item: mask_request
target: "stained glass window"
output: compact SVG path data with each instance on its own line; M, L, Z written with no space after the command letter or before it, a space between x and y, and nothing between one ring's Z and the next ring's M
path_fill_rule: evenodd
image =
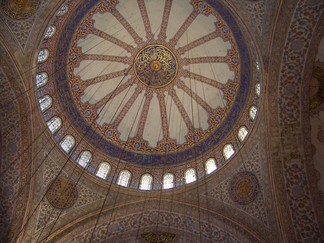
M56 30L55 26L49 26L46 32L44 37L47 38L49 38L53 36Z
M210 158L206 161L205 165L205 169L207 174L209 174L216 170L217 168L216 163L214 158Z
M39 99L39 103L40 105L41 111L44 111L49 108L52 104L52 98L48 95L47 95L43 96L43 97Z
M194 168L190 168L186 170L185 175L185 182L186 184L191 183L195 181L196 181L196 172Z
M140 186L139 188L142 190L150 190L152 189L153 177L153 176L149 174L145 174L141 177Z
M252 106L249 111L249 115L252 120L254 120L257 112L257 108L254 106Z
M130 172L126 170L122 170L119 175L117 183L119 185L126 187L128 186L131 178L131 174Z
M68 10L68 6L67 5L63 5L58 11L56 15L59 16L63 16Z
M54 117L49 121L48 120L47 125L49 129L53 134L61 127L62 123L61 119L58 117Z
M46 72L42 72L36 75L36 87L38 88L43 86L47 83L48 79L48 76Z
M226 160L228 160L235 152L233 146L230 144L226 144L228 145L225 145L223 150L223 154Z
M166 173L163 177L163 189L169 189L174 187L174 175L170 173Z
M243 126L239 128L238 133L238 137L241 142L244 141L244 140L246 137L248 133L248 131L246 127L244 126Z
M92 155L89 151L83 151L77 161L81 166L85 168L89 163L91 161Z
M49 55L49 53L48 49L44 49L40 50L40 51L38 55L38 63L41 63L46 61Z
M67 153L69 153L74 146L75 144L75 140L73 136L71 135L66 135L60 143L62 149Z
M259 84L258 82L255 86L255 91L258 96L260 96L261 88L260 82Z
M107 163L101 163L98 170L96 174L97 176L103 179L106 179L108 174L110 170L110 165Z

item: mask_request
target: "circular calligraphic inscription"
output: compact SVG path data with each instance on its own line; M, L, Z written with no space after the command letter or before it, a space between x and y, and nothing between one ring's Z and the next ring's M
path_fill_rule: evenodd
M229 193L231 197L232 200L237 203L242 205L246 205L254 201L256 198L259 191L259 185L257 177L252 173L250 172L240 172L233 176L233 177L230 183L229 189Z
M167 85L175 79L177 72L177 62L174 54L167 48L163 46L159 45L148 45L139 51L135 58L133 67L138 78L142 83L151 87L158 88L163 87Z
M69 208L73 206L77 200L78 196L78 192L76 187L74 183L70 180L67 178L63 177L59 177L53 181L46 195L47 198L51 205L56 208L60 209L64 209Z

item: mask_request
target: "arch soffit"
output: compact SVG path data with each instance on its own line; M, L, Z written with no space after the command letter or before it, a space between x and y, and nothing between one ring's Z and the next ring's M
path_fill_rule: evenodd
M303 115L301 111L305 111L305 102L301 102L302 98L303 83L302 78L305 72L307 56L311 47L310 42L314 37L315 29L321 16L321 12L317 9L323 9L323 3L314 1L313 2L288 0L282 2L281 10L285 13L278 16L277 25L273 35L273 42L270 50L266 82L267 86L266 89L268 93L266 98L269 105L266 109L267 117L266 117L269 129L267 137L269 146L268 155L268 160L271 161L272 175L271 175L277 200L275 204L281 207L277 208L278 222L280 226L282 240L293 241L299 240L303 241L306 235L312 235L318 239L321 239L318 222L315 216L309 189L311 186L307 181L302 185L305 199L307 203L304 206L296 207L298 204L292 194L292 188L298 186L291 176L299 176L302 178L307 178L306 166L306 155L303 146L303 137ZM304 40L295 51L292 43L297 37ZM295 87L293 92L294 98L292 101L290 92L286 85L289 84ZM308 217L307 226L300 221L301 217ZM287 70L289 70L289 65L294 65L294 70L287 75ZM294 33L303 33L303 36L295 36ZM300 24L302 18L307 27ZM278 149L278 146L283 147L288 149ZM307 216L303 213L305 209L308 213ZM295 173L292 174L293 168L295 168ZM294 214L294 218L288 216ZM279 65L277 60L281 60ZM281 189L286 187L286 191ZM292 150L288 148L295 148Z
M100 215L100 220L95 233L96 237L101 229L105 228L114 222L130 224L125 222L134 218L152 218L149 220L142 220L147 221L148 225L140 223L139 230L143 230L153 225L160 227L155 216L161 214L169 214L166 218L171 217L183 218L186 221L192 221L192 225L204 225L209 228L216 228L227 233L233 237L240 240L244 239L248 242L261 242L265 241L264 236L254 230L253 226L249 227L241 224L241 222L233 220L221 214L221 212L209 211L200 207L200 216L197 208L187 203L183 203L178 201L169 201L163 200L158 209L157 206L156 200L146 200L142 199L142 200L128 204L110 207L103 210ZM58 229L49 236L47 240L63 241L70 240L84 232L86 232L81 236L87 238L86 234L92 231L99 213L99 209L75 220ZM168 228L175 229L179 228L177 220L173 222L168 220L163 225L170 223ZM116 231L111 235L123 235L126 231ZM182 213L189 211L194 212L190 215ZM112 215L118 215L118 218L111 219ZM188 229L184 229L183 232L189 231ZM174 212L170 212L170 208L172 208ZM89 232L83 231L86 228ZM146 209L150 207L150 211ZM198 228L195 232L199 232ZM133 229L129 229L131 232ZM106 236L106 233L102 235Z

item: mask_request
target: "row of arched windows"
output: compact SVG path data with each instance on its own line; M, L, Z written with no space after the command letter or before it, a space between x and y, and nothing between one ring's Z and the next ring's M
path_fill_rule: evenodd
M67 135L61 140L60 144L61 148L68 154L75 145L75 138L71 135ZM153 176L149 174L144 174L141 178L140 182L139 189L144 190L151 190L153 183ZM128 170L124 170L120 172L117 182L117 184L121 186L128 187L131 178L131 174ZM77 163L83 167L87 167L90 162L92 158L91 152L87 151L83 151L77 160ZM175 179L174 175L170 173L166 173L163 177L163 189L169 189L175 187ZM46 123L49 129L53 134L60 128L62 124L62 120L58 117L54 117ZM108 175L111 168L108 163L101 163L97 172L96 175L102 179L106 179ZM196 170L194 168L190 168L185 171L184 177L186 185L197 180ZM207 175L211 173L217 169L215 159L211 158L206 161L205 166L205 170ZM230 159L235 152L234 148L232 144L226 144L223 149L223 155L226 160ZM239 128L237 136L242 143L248 134L247 127L243 126ZM51 99L45 98L50 96L44 96L40 101L41 110L47 109L47 106L43 105L44 101L47 104Z
M145 174L141 176L139 187L140 190L151 190L153 186L153 176L149 174ZM117 181L117 184L121 186L128 187L131 179L131 173L127 170L122 170L119 174ZM175 176L171 173L166 173L163 177L163 182L162 189L172 189L175 185ZM111 166L106 162L100 163L100 165L96 173L97 176L103 179L107 179ZM185 183L188 184L193 182L197 180L196 170L193 168L188 168L185 173L184 177L185 179ZM90 162L91 158L91 153L88 151L83 151L79 157L78 162L81 166L85 167ZM211 158L206 161L205 165L206 173L209 174L218 168L216 167L215 159Z
M68 154L75 145L75 138L71 135L67 135L61 140L60 144L61 148ZM142 175L140 186L139 188L142 190L152 190L153 177L149 174ZM59 117L55 117L46 123L49 129L53 134L61 127L62 123L61 119ZM77 160L80 165L85 168L90 162L92 158L91 152L87 151L83 151ZM97 172L96 175L102 179L106 179L108 174L110 170L110 165L107 163L101 163ZM163 189L168 189L174 187L174 175L170 173L166 173L163 178ZM130 172L126 171L122 171L116 184L127 187L130 179ZM188 168L185 173L185 183L187 184L196 181L196 172L194 168ZM206 174L210 174L217 169L215 159L211 158L206 161L205 166ZM235 152L234 148L232 144L226 144L223 149L223 155L226 160L231 158ZM248 133L248 129L244 126L239 129L238 133L238 137L241 142L244 140Z
M61 148L68 154L75 145L75 138L71 135L67 135L61 140L60 144ZM141 178L139 189L144 190L151 190L153 183L153 176L149 174L144 174ZM131 173L128 170L124 170L120 172L117 182L117 184L128 188L131 177ZM83 151L77 160L77 163L83 167L87 167L90 162L92 158L91 152L87 151ZM163 177L163 189L169 189L175 187L175 179L174 175L170 173L166 173ZM49 129L53 134L61 127L62 123L61 119L58 117L54 117L46 123ZM96 174L99 178L106 179L108 175L111 168L109 164L105 162L100 164L99 168ZM188 184L193 182L197 180L196 170L194 168L190 168L185 171L184 179L185 177L185 183ZM207 175L211 173L217 169L215 159L211 158L206 161L205 166L205 170ZM226 144L223 149L223 155L226 160L231 158L235 152L234 148L232 144ZM237 136L242 143L247 136L248 132L247 127L243 126L239 128ZM41 100L40 103L41 104L46 101Z

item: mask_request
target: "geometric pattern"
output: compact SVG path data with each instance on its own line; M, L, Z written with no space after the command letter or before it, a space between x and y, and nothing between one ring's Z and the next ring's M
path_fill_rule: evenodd
M70 180L67 178L62 176L57 178L53 181L46 194L47 199L53 207L60 209L66 209L71 207L74 205L78 198L78 191L75 184Z
M96 201L101 200L105 197L89 189L81 183L79 182L77 186L78 190L78 197L74 204L67 210L62 211L56 208L53 208L52 204L48 200L44 200L40 203L36 226L36 232L45 225L49 225L55 221L59 216L62 217L71 213L75 210L81 210L81 208L86 206ZM59 172L60 168L53 159L49 155L44 162L45 166L43 174L43 189L44 191L51 186L50 182L51 183ZM61 177L65 177L69 176L63 170Z
M228 204L237 209L244 212L266 225L268 225L268 221L264 196L264 192L262 192L262 186L256 187L255 183L253 188L258 188L258 193L253 195L254 201L251 201L250 204L243 204L235 202L237 195L231 196L231 184L233 183L235 176L232 176L219 183L218 185L209 192L208 191L208 196L217 200L223 203ZM237 169L236 175L241 174L245 174L252 175L253 181L257 180L260 181L261 175L260 161L261 157L260 156L259 145L256 145L252 150L249 157L245 159L244 164Z
M230 182L229 193L233 201L239 204L246 205L254 201L256 198L259 191L259 186L257 178L254 174L250 172L244 171L245 172L240 172L234 175Z

